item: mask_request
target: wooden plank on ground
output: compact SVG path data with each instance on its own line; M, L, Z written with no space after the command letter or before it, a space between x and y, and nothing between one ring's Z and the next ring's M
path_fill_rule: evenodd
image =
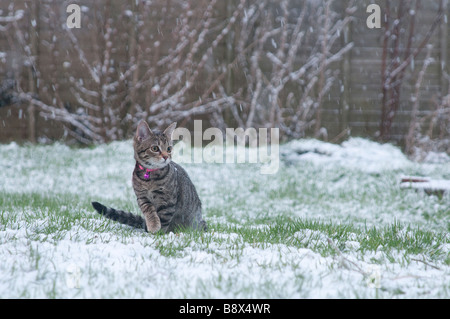
M422 190L426 193L430 195L437 195L441 196L445 193L450 192L450 180L443 180L433 179L426 177L410 176L406 176L401 178L400 188L405 189L411 189Z

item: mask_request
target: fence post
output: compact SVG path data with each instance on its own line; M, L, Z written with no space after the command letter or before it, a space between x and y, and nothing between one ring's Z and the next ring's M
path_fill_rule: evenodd
M439 29L439 61L440 65L439 69L441 97L442 97L450 93L449 90L449 81L448 76L449 76L447 60L448 56L447 51L448 53L448 23L446 19L443 19L440 24ZM448 6L448 0L442 0L442 8L444 15L447 14Z
M340 65L341 69L340 75L342 80L341 84L342 86L340 92L340 111L339 128L340 134L349 128L350 116L351 95L350 89L352 84L351 81L351 66L352 50L349 50L344 56L342 60ZM349 43L353 41L353 23L351 20L344 28L341 37L341 45L342 47ZM348 6L349 0L345 2L344 11Z
M40 18L39 5L40 7L39 1L33 1L30 3L31 7L31 15L30 24L31 24L29 33L30 35L30 50L32 62L30 67L28 76L29 80L29 90L33 96L38 96L39 86L39 70L38 66L39 60L39 23ZM28 140L33 143L36 143L36 110L34 104L30 101L28 108Z

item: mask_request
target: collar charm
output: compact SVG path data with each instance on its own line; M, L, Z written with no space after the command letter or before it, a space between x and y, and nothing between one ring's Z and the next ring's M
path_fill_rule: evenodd
M138 164L138 166L140 170L144 170L145 168L146 172L144 176L144 178L148 180L150 176L150 172L156 171L159 169L147 169L142 166L143 165Z

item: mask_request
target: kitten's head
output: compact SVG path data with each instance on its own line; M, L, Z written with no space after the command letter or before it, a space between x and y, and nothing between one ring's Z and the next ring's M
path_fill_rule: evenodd
M162 132L153 132L145 121L142 119L138 125L134 139L134 156L137 162L144 167L150 169L158 169L163 167L170 163L173 148L173 144L171 136L176 126L176 122L170 125Z

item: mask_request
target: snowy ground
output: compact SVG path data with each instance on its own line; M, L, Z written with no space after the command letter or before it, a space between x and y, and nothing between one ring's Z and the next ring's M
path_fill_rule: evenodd
M450 196L429 196L420 191L400 189L399 184L402 175L425 176L438 179L450 179L450 159L442 155L438 163L412 163L395 147L354 138L339 146L312 140L294 141L280 147L281 165L276 175L260 175L259 164L183 164L197 188L203 203L205 219L211 229L206 233L189 232L154 236L107 220L95 213L89 203L94 200L123 210L138 211L131 185L131 174L134 165L131 142L116 142L91 149L72 149L63 145L18 147L15 143L0 146L0 298L323 298L450 298Z

